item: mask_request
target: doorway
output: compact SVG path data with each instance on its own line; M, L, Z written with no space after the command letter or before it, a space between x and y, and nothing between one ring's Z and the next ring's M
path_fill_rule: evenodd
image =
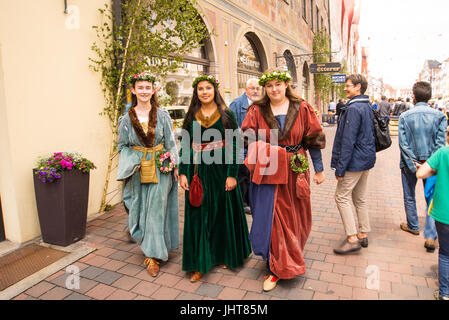
M0 242L4 241L5 239L5 235L3 219L2 213L1 196L0 198Z

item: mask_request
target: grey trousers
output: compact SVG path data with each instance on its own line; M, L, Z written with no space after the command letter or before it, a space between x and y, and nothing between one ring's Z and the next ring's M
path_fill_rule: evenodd
M338 182L335 195L335 200L342 219L347 236L352 236L358 234L353 211L352 204L355 206L359 224L359 232L364 233L369 233L371 230L368 212L367 197L367 184L369 173L369 171L364 171L362 172L347 172L343 180Z

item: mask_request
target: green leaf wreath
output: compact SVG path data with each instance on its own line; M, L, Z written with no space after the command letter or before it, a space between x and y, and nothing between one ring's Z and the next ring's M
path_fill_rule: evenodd
M306 173L309 168L309 163L306 157L301 154L296 154L291 157L290 165L293 172L298 174L302 174ZM298 167L296 163L297 159L301 164L301 167Z

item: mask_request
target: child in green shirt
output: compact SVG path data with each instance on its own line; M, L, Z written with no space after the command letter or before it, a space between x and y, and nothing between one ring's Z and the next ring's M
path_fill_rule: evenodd
M432 210L430 216L434 218L437 230L440 248L439 249L439 281L440 289L436 293L435 297L440 300L449 300L449 199L448 195L449 189L449 147L445 147L440 149L429 158L426 163L421 166L417 172L417 179L426 179L434 175L438 174L436 183ZM446 140L449 145L449 133L446 129Z

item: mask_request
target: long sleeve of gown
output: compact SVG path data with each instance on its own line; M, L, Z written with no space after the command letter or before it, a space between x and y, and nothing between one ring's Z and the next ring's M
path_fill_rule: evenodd
M119 162L117 172L117 180L122 181L127 179L133 175L136 168L140 163L140 159L136 153L130 147L129 135L131 134L133 129L128 118L124 118L119 122L118 135L118 150L120 154Z
M189 152L190 154L190 146L191 136L189 132L190 131L184 130L183 131L179 156L179 175L184 175L188 176L188 174L190 159Z
M179 158L178 151L176 143L176 139L174 135L173 126L172 121L168 113L169 112L164 112L163 130L164 132L164 145L165 149L173 155L174 155L175 161L175 162L178 166L179 162Z
M322 154L320 149L312 148L308 150L309 151L313 164L315 172L317 173L325 171L324 170L324 168L322 158Z

